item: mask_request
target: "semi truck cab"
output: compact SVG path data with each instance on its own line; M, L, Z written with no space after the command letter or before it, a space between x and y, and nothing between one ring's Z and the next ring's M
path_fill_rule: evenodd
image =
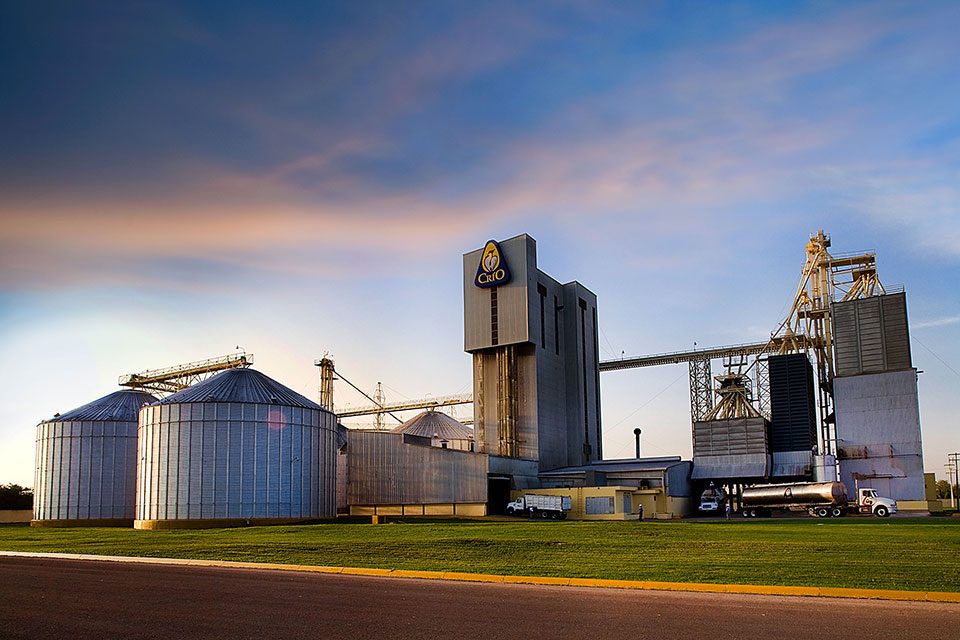
M858 488L857 504L858 510L862 513L872 513L880 517L884 517L897 512L896 501L889 498L879 496L875 489L869 488Z

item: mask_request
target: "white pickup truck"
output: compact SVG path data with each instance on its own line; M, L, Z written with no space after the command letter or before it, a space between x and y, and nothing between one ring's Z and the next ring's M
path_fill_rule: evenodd
M568 496L525 494L507 505L507 514L512 515L526 515L531 518L556 519L565 519L571 507L571 498Z

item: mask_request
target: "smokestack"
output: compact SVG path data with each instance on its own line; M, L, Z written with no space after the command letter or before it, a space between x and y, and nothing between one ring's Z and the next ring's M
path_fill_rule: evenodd
M641 428L635 428L634 431L636 443L636 457L638 460L641 456Z

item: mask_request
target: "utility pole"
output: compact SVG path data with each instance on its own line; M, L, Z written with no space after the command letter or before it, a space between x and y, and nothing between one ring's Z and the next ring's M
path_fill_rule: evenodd
M949 498L951 506L955 506L954 488L952 478L953 466L948 460L948 464L943 467L947 470L946 481L948 482L949 492Z
M954 496L954 485L960 485L960 452L948 453L948 464L951 466L954 473L954 480L948 480L951 486L951 497L955 509L958 508L957 500L960 496Z

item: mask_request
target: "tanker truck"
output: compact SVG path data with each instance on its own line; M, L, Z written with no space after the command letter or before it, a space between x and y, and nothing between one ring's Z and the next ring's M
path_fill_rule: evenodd
M873 514L878 517L886 517L897 511L896 502L891 499L879 496L874 489L858 487L856 501L848 501L845 484L839 482L810 482L756 486L743 489L741 497L741 512L744 517L768 517L774 510L807 511L811 517L838 517L851 513Z

